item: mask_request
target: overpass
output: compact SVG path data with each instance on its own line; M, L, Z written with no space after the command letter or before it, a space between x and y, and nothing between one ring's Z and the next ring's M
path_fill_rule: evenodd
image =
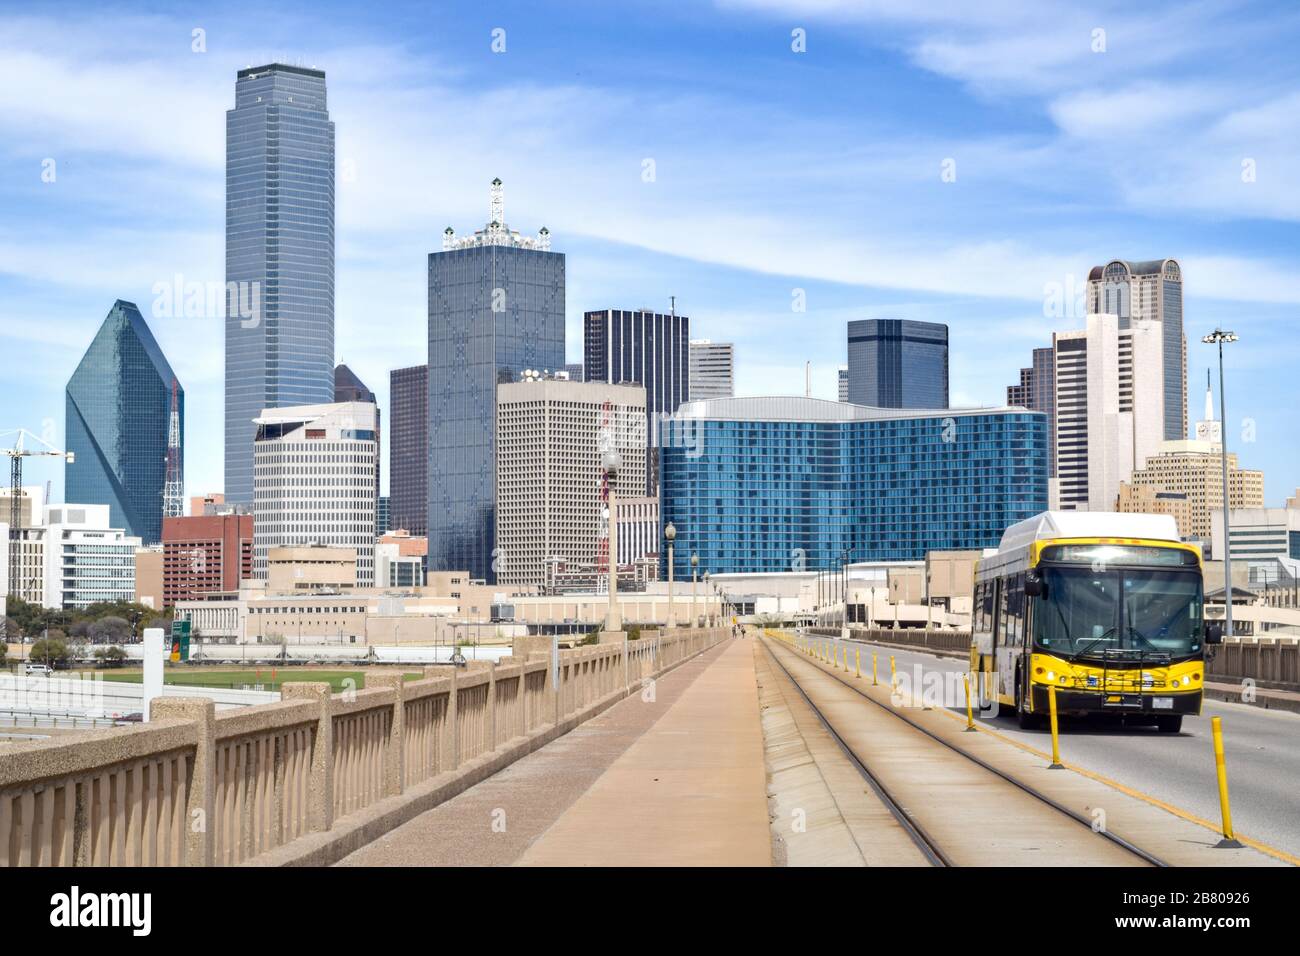
M1005 865L1260 866L1295 864L1300 856L1300 829L1288 807L1300 767L1300 716L1236 702L1207 702L1205 711L1223 719L1239 849L1220 849L1214 759L1205 718L1192 718L1177 736L1136 728L1066 725L1060 742L1065 772L1051 769L1047 734L1020 730L1005 715L983 714L968 733L960 690L964 663L950 631L909 648L889 632L816 633L677 629L555 652L537 638L521 640L510 657L460 668L429 666L416 680L373 674L362 691L331 695L326 684L293 684L280 701L218 712L211 701L168 697L155 700L150 724L0 745L0 865L746 865Z

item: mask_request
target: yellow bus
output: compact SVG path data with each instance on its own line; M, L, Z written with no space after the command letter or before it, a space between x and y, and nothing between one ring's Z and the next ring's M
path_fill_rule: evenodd
M1172 516L1089 512L1047 512L1007 528L996 551L989 550L977 563L973 604L971 661L982 709L997 705L1013 708L1022 727L1039 726L1048 711L1048 687L1054 685L1058 715L1113 714L1134 722L1155 722L1161 732L1178 733L1184 715L1200 713L1203 694L1205 646L1222 642L1221 624L1203 620L1203 571L1199 546L1181 542Z

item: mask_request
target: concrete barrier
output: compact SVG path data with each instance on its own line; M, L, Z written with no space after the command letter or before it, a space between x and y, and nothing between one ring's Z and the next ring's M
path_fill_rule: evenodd
M965 630L928 630L921 628L871 628L849 627L849 639L874 643L927 649L943 653L964 656L969 652L971 640L970 632ZM841 632L838 628L811 628L811 632L822 636L839 637Z
M1300 640L1293 638L1236 638L1226 640L1223 644L1211 648L1211 655L1207 662L1207 677L1238 681L1249 678L1262 686L1291 690L1300 690Z
M399 674L370 674L365 690L333 694L325 683L284 684L281 701L219 712L211 699L164 697L154 700L149 724L6 745L0 753L0 866L147 866L329 863L522 757L639 689L647 681L719 643L729 631L682 629L550 654L534 652L461 668L429 667L422 679L405 682Z

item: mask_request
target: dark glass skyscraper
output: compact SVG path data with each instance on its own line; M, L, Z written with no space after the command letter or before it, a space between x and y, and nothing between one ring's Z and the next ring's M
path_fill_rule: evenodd
M945 324L893 319L852 320L848 324L848 401L853 404L885 408L935 409L948 407L949 397L948 350L948 328Z
M429 504L428 508L429 570L467 570L472 577L495 582L496 385L515 381L524 369L557 370L565 365L565 257L549 250L550 234L544 227L534 239L509 230L505 222L501 181L493 180L489 225L460 240L449 227L444 234L443 251L429 254L428 271Z
M235 108L227 112L226 198L225 493L228 503L252 503L254 419L265 408L331 403L334 385L335 131L327 111L325 73L319 70L275 64L238 71Z
M647 438L647 487L652 491L658 487L657 421L664 416L671 416L690 396L690 369L689 318L684 315L655 313L645 309L633 311L609 309L584 313L584 380L613 384L636 383L646 388Z
M66 415L67 450L75 455L74 462L66 467L65 500L73 504L108 504L111 525L150 544L162 541L163 502L172 384L175 375L135 304L117 300L66 386ZM184 391L176 386L182 449L184 440Z
M426 536L428 528L428 470L429 466L428 365L423 365L391 370L390 375L389 477L390 521L392 528L405 529L415 536Z

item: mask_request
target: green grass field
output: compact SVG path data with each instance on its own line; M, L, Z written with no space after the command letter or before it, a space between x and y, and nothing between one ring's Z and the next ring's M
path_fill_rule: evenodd
M340 692L350 687L359 691L365 687L365 670L323 670L292 668L279 668L209 669L205 667L185 668L167 668L164 673L164 684L176 686L197 686L230 689L258 689L270 691L279 690L282 684L288 682L328 682L334 692ZM142 683L142 671L107 671L103 672L103 680L132 683ZM422 678L422 673L406 672L403 677L408 681ZM345 685L350 678L354 683Z

